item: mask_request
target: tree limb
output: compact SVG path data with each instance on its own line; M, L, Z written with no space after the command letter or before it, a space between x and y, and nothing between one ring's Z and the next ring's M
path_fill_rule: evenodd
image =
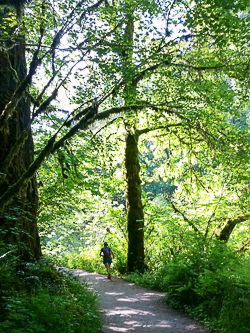
M149 132L161 129L166 129L172 127L186 126L184 125L186 124L178 123L176 124L172 124L164 125L153 128L146 128L138 130L136 130L138 136L143 135L141 134L145 134Z
M220 233L216 238L227 243L231 234L233 230L237 224L248 220L250 219L250 214L246 214L246 215L235 217L237 218L229 219L226 224L223 228Z
M241 247L236 250L238 252L244 252L248 250L250 245L250 239L248 239L248 240L244 242L241 246Z

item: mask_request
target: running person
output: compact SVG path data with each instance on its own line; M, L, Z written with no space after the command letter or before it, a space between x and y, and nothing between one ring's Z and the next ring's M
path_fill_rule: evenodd
M108 273L108 279L111 279L110 270L110 266L112 262L111 253L114 259L114 254L111 248L109 247L107 242L104 242L104 246L100 251L100 255L101 257L103 252L103 263L105 266Z

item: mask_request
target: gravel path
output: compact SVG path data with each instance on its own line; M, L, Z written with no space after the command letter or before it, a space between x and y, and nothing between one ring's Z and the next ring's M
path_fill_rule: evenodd
M86 280L99 295L99 301L103 327L102 329L103 333L125 332L142 333L183 333L187 332L196 333L207 333L212 332L181 313L165 305L163 300L164 293L137 286L133 283L127 282L120 278L114 276L110 282L107 278L107 276L78 269L73 269L74 273L82 279Z

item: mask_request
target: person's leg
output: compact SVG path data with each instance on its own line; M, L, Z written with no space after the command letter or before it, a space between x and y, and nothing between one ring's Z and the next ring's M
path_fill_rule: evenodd
M109 269L108 267L108 279L111 279L110 271L110 267L111 263L109 261L108 265Z
M108 263L105 263L106 271L107 269L108 274L110 274L110 263L106 262Z

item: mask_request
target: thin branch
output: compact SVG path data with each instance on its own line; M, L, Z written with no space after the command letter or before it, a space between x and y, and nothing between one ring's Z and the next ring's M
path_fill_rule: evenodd
M240 247L235 251L239 252L243 252L247 251L250 245L250 238L242 244L241 247Z
M123 119L123 117L118 117L111 120L111 121L107 123L102 127L93 135L93 139L94 139L96 135L102 131L104 129L109 126L117 120L119 119Z
M177 0L173 0L173 1L168 12L166 26L166 30L168 30L169 21L170 17L171 10L172 10Z
M188 225L192 227L194 231L201 235L201 233L198 229L193 223L193 222L188 219L183 212L178 209L175 205L170 197L170 196L166 191L166 194L171 205L175 213L176 213L180 214L183 218L188 224Z
M132 84L135 85L145 77L145 76L148 72L152 72L162 66L175 66L185 68L190 68L198 71L209 70L214 70L222 68L227 68L241 66L248 66L249 64L248 62L239 64L233 64L229 65L227 64L212 66L200 66L200 67L189 65L178 63L171 62L169 58L157 64L151 66L145 69L139 73L135 75L134 79L132 80ZM188 35L189 39L190 35ZM183 38L185 37L184 35ZM168 56L170 55L169 53Z
M231 179L229 179L229 181L224 183L221 193L219 200L218 200L213 212L210 217L207 223L206 231L205 233L205 237L207 237L209 231L209 227L212 221L212 219L215 215L217 209L222 198L223 192L224 189L225 191L225 187L230 183Z
M200 67L189 65L178 63L173 63L172 61L171 65L177 66L185 68L190 68L198 71L209 70L215 70L221 68L235 67L240 66L249 65L249 63L248 62L239 64L233 64L229 65L227 64L212 66L200 66Z
M78 63L82 61L82 57L79 61L75 62L75 63L69 70L67 74L57 87L54 90L50 96L42 103L38 109L33 115L32 120L37 116L47 109L47 108L51 103L57 96L58 92L60 88L66 81L74 68L74 67L78 65Z
M49 87L54 80L57 74L61 71L64 66L70 62L70 59L69 61L65 61L58 69L58 70L54 72L52 76L48 81L43 88L41 92L38 96L36 100L37 102L38 103L39 103L48 87ZM63 58L64 61L68 56L68 55Z
M137 135L139 136L147 133L153 131L161 129L167 129L171 127L175 127L186 126L186 124L178 123L176 124L172 124L164 125L153 128L146 128L138 130L136 130Z

